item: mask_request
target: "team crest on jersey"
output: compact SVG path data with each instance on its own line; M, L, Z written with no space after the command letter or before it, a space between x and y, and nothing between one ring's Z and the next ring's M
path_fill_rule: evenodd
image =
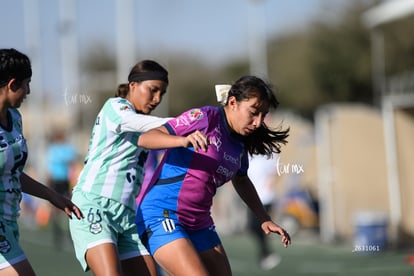
M101 223L91 223L90 226L90 232L93 234L100 234L98 233L102 232L102 227Z
M1 235L0 238L0 252L3 254L7 253L11 250L11 246L9 242L6 238L5 238L6 237Z
M166 218L166 219L162 221L162 225L164 229L164 231L170 233L174 231L176 227L174 221L172 219Z
M199 120L203 118L203 114L201 110L199 109L194 109L192 110L191 110L189 114L190 116L190 120L192 121Z
M122 111L131 110L131 109L128 105L124 105L120 107L121 112Z

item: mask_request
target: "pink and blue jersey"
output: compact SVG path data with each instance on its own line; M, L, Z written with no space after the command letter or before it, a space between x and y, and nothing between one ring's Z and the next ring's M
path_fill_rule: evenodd
M192 109L169 121L164 125L171 134L185 136L197 130L206 134L210 144L207 152L201 151L195 152L193 148L176 148L167 150L159 168L154 175L150 182L143 185L142 198L137 213L137 223L147 227L151 224L164 218L173 217L188 230L198 230L214 225L210 213L212 201L218 187L229 181L236 175L247 175L248 163L248 157L243 142L243 137L230 131L225 116L223 108L219 107L206 106L201 108Z

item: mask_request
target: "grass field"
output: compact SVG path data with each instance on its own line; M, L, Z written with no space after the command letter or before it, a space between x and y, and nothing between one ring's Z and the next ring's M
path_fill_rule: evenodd
M270 271L262 271L256 263L255 244L248 234L239 234L231 236L224 236L222 239L231 263L234 275L238 276L293 275L338 276L414 276L414 265L408 265L405 261L408 252L390 250L372 254L354 253L351 245L329 245L319 243L317 237L309 234L301 234L294 239L292 245L288 249L284 249L275 235L274 239L274 248L282 257L280 264ZM83 273L75 257L69 237L61 251L54 247L49 228L30 230L21 226L21 243L38 276L65 276L92 275L92 273Z

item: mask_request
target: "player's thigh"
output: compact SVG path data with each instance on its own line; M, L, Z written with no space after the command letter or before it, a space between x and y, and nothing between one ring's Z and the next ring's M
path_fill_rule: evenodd
M0 276L17 276L21 275L30 276L35 276L35 272L34 272L32 267L27 259L20 262L16 263L11 266L9 266L0 270Z
M155 252L154 257L158 264L166 271L168 275L182 275L203 276L207 276L208 274L198 254L189 239L181 238L170 242L162 246Z
M119 260L119 258L115 244L111 243L104 243L99 245L98 245L88 249L85 256L87 263L89 267L96 276L100 276L105 275L111 276L122 275L121 270L121 266Z
M111 204L108 199L100 198L92 194L83 193L78 191L73 194L72 201L83 211L85 218L79 220L73 219L69 221L70 232L77 258L85 272L89 268L99 270L99 265L99 260L105 260L105 268L110 265L116 269L120 270L120 265L117 247L116 248L118 234L113 228L117 226L108 214L109 212L107 207ZM93 267L89 262L90 260L98 264Z
M124 275L136 275L137 271L139 271L141 275L156 275L156 266L154 261L152 257L146 248L142 243L139 237L137 230L137 226L135 223L135 212L123 212L124 215L121 216L122 220L118 221L119 229L118 236L117 234L118 240L117 247L122 268Z
M209 227L203 229L192 231L186 231L190 239L200 256L204 265L208 271L210 275L231 275L230 265L227 258L226 254L214 225L210 225Z
M218 245L210 249L200 252L199 253L203 263L207 269L208 271L209 275L225 276L232 275L230 264L229 262L223 246L222 245Z
M144 276L148 275L149 276L153 276L157 275L157 268L153 258L149 255L145 255L143 256L139 256L121 261L122 270L124 276L136 276L138 271L140 276Z

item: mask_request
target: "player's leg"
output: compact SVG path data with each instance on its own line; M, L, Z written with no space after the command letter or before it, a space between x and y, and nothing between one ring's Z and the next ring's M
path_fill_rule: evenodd
M190 240L185 238L180 238L162 246L154 253L154 257L158 264L165 270L168 275L184 275L201 276L205 276L209 275L200 258L198 254L192 244Z
M87 250L85 258L88 266L95 276L113 276L122 275L121 268L118 255L116 246L112 243L105 243L91 248Z
M139 227L141 235L141 239L143 243L154 258L158 265L169 275L187 275L204 276L208 274L198 254L189 237L187 232L177 220L174 216L161 220L157 218L146 221L146 229L142 234L143 227Z
M201 259L209 274L210 275L219 275L217 276L226 275L231 275L231 268L227 257L225 251L223 247L220 239L217 233L214 225L210 225L212 226L200 230L194 231L187 231L187 235L188 234L192 243L196 249Z
M102 198L98 196L79 191L75 191L72 197L72 201L81 209L85 216L85 218L79 220L73 219L69 221L70 231L77 259L85 272L89 269L93 271L94 275L122 275L121 267L117 245L119 234L117 228L120 222L113 219L112 209L120 210L119 203L113 202L109 199ZM122 219L122 213L117 214Z
M218 245L213 248L204 251L199 253L203 262L207 269L209 273L209 275L226 276L232 275L230 264L227 257L224 249L222 245Z
M0 269L0 275L3 276L17 276L21 275L30 276L35 276L35 272L34 272L32 267L27 259L7 267Z
M143 276L147 275L149 276L153 276L157 275L157 270L156 265L153 258L149 255L144 255L146 256L139 256L131 258L121 261L122 270L124 276L134 276L138 274Z
M120 226L123 230L122 234L118 234L118 250L122 268L123 274L125 276L135 276L139 271L139 275L146 276L144 275L153 276L157 275L157 268L154 260L140 240L138 233L137 226L135 223L135 212L129 211L125 212L124 213L122 222L120 222Z

